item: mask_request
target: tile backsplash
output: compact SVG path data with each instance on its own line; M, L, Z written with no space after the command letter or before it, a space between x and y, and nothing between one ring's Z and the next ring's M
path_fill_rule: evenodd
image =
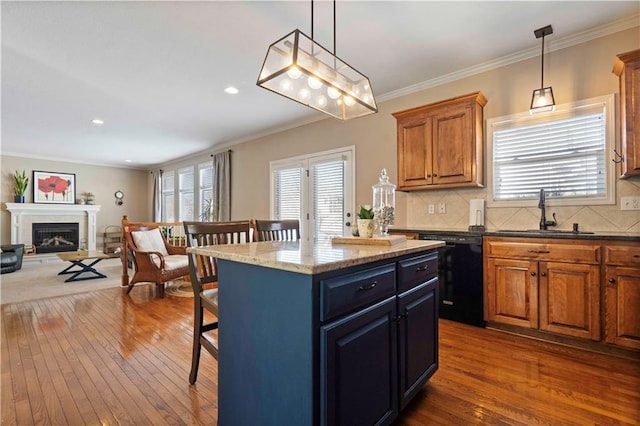
M406 192L406 228L413 228L441 230L467 230L469 223L469 204L471 199L481 198L486 200L490 196L487 188L461 189ZM618 178L616 185L616 205L553 206L552 202L547 207L547 219L552 220L552 213L556 213L558 224L554 229L571 230L574 223L579 223L579 230L595 232L629 232L640 233L640 210L620 210L620 196L640 196L640 179L635 178L623 180ZM490 207L485 205L485 226L488 231L504 229L538 229L540 218L540 211L536 206L507 208L501 207ZM445 206L445 213L439 213L439 206L443 202ZM428 206L434 204L434 213L430 215Z

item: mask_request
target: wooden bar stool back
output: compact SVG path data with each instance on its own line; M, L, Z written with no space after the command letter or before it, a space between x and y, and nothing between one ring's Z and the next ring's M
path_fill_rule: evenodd
M194 321L192 362L189 380L190 384L195 384L197 377L201 348L204 347L214 358L218 359L218 347L215 338L210 334L204 334L218 329L218 297L216 265L216 259L210 256L188 253L189 265L192 286L194 293ZM196 247L223 244L236 244L250 242L251 221L246 221L214 222L184 222L184 226L188 247ZM205 317L205 311L217 318L208 322Z
M254 220L256 236L256 241L295 241L300 239L299 220L258 220Z

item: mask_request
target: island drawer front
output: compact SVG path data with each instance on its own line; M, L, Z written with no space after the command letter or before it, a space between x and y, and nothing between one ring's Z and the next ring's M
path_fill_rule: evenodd
M320 307L321 321L326 321L342 314L353 311L363 306L372 304L395 294L396 289L395 282L396 272L395 263L390 264L332 278L321 281Z
M438 261L437 252L426 255L419 256L401 261L399 262L398 279L398 291L403 291L411 288L416 285L423 283L438 275Z
M640 266L640 245L634 246L605 246L605 263L609 265L630 266Z
M498 241L489 241L486 247L486 255L490 257L509 258L520 258L530 260L596 264L600 263L601 253L601 246L596 244L566 244L553 242L549 243L545 242L535 243L511 242Z

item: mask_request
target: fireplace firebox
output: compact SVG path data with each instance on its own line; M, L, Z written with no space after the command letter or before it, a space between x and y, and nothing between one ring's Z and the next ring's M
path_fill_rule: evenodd
M77 251L79 244L79 223L32 223L32 242L35 248L37 254L73 251Z

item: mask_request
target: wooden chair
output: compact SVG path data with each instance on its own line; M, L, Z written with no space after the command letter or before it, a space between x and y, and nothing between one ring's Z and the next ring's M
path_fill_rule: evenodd
M129 294L136 283L143 282L151 282L156 284L157 294L160 298L164 298L164 283L189 275L189 267L186 252L186 246L176 246L169 244L165 237L160 230L161 224L152 222L146 223L137 223L129 222L128 217L124 216L122 222L123 237L126 249L122 256L123 268L123 285L128 285L127 294ZM130 253L134 274L129 283L127 269L127 263Z
M254 223L256 241L295 241L300 239L299 222L298 220L257 220L257 219L253 221Z
M218 290L212 286L217 282L216 261L214 257L189 253L188 257L191 282L194 293L194 323L192 364L189 379L190 384L195 384L197 377L201 348L203 347L218 360L218 349L216 341L204 334L218 328L217 316L218 312ZM188 247L193 247L222 244L234 244L250 242L251 221L246 221L214 222L184 222L184 226ZM204 314L205 310L216 317L215 321L205 322Z

